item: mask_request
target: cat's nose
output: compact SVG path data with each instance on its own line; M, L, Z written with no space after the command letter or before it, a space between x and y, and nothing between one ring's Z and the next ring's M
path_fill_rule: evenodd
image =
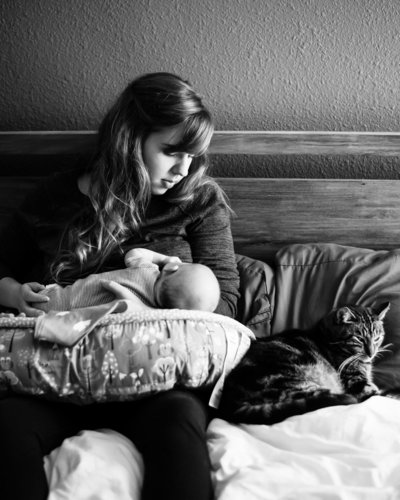
M364 348L366 355L370 358L372 358L374 353L374 348L372 344L370 342L366 341L364 344Z

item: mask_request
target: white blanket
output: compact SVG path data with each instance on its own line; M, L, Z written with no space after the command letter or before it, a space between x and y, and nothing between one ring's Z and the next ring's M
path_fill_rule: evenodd
M217 500L339 500L400 500L400 401L376 396L361 404L326 408L307 414L293 417L273 426L255 425L232 425L220 419L212 420L208 431L208 442Z
M300 416L293 417L273 426L255 425L233 425L219 419L212 420L208 430L208 443L212 466L212 473L217 500L400 500L400 401L376 396L361 404L326 408ZM84 431L79 435L65 440L62 446L46 457L45 466L49 481L50 493L48 500L139 500L143 474L143 463L140 455L129 440L114 431Z
M110 430L90 431L86 430L76 436L66 439L59 448L55 449L45 459L44 465L49 484L50 492L47 500L140 500L140 495L144 470L143 461L140 454L129 440L120 434Z

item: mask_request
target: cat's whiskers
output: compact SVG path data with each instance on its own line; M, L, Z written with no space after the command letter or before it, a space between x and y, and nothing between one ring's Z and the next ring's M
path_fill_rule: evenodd
M327 406L353 404L379 392L373 382L373 372L372 363L375 356L389 350L390 344L381 346L384 337L383 318L389 308L389 303L385 303L373 308L358 306L347 306L333 310L324 318L311 328L303 330L288 330L259 342L253 342L244 357L228 376L226 380L220 406L223 415L234 422L254 424L274 424L294 415L298 415Z
M357 353L355 354L354 354L345 359L340 365L338 369L338 372L340 376L344 369L358 360L362 358L362 354L358 353Z
M392 350L389 348L393 346L393 343L389 343L382 346L378 349L378 353L383 352L387 352Z
M379 348L377 352L374 357L377 358L381 357L383 356L385 352L391 352L391 351L390 347L394 345L391 343L389 343Z

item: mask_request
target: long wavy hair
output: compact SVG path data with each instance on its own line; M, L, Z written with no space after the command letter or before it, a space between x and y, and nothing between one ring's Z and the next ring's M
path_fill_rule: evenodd
M208 165L206 153L214 130L212 118L201 99L188 82L171 73L150 73L137 78L129 84L105 116L99 128L97 148L87 170L90 182L88 194L92 206L78 214L65 230L59 252L50 268L51 278L61 284L70 281L69 276L81 276L98 270L111 254L133 234L139 234L151 196L150 178L142 154L143 144L149 135L165 128L180 125L182 130L181 141L172 148L177 152L185 152L194 155L188 175L164 195L172 203L190 203L196 192L196 203L202 203L206 198L208 187L215 183L206 173ZM198 199L198 193L203 193L203 199Z

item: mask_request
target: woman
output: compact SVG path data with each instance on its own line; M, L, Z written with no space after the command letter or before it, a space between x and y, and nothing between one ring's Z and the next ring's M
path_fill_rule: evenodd
M213 131L212 119L200 98L186 81L167 73L153 73L138 78L127 87L105 117L100 127L97 151L87 170L56 175L30 196L2 236L0 251L0 304L31 316L41 314L32 303L47 300L38 292L48 283L68 284L89 274L123 267L125 253L132 248L144 247L165 254L165 265L173 255L185 262L199 262L211 268L219 280L221 299L216 312L235 317L239 283L230 228L230 213L224 195L214 181L206 175L206 153ZM107 427L117 430L132 440L142 454L146 466L142 499L211 499L212 493L205 436L207 414L205 405L190 392L170 391L139 402L106 403L81 407L64 403L52 403L28 397L9 397L0 402L0 433L1 451L0 478L2 500L44 500L48 492L41 458L61 444L62 440L84 429Z

